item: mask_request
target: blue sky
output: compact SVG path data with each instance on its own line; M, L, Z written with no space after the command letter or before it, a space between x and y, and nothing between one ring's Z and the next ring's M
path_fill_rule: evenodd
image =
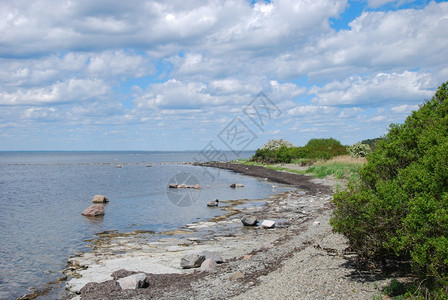
M426 99L430 98L440 84L448 80L448 36L448 3L444 1L372 0L347 1L341 0L215 1L194 0L188 1L114 1L108 0L86 1L15 0L0 2L0 150L201 150L211 145L217 149L242 148L255 149L271 139L283 138L302 146L311 138L333 137L346 144L385 135L390 123L400 123ZM250 109L261 103L267 104L273 114L264 114L261 126L251 118ZM230 130L240 133L245 130L247 138L231 139Z

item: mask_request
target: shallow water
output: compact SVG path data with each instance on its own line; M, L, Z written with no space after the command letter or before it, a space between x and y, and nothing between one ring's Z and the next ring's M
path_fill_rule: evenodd
M56 279L62 275L61 270L66 267L67 257L78 251L88 251L86 240L94 237L94 233L110 230L125 232L137 230L151 230L157 232L176 229L188 223L210 218L223 213L218 209L209 209L205 203L216 198L222 200L245 199L259 199L267 197L274 193L271 186L264 181L221 170L175 164L158 164L162 162L185 162L192 161L200 154L191 152L0 152L0 240L0 299L16 298L28 293L31 286L42 287L45 283ZM111 200L105 207L106 215L102 218L85 218L80 213L90 205L94 194L104 194ZM199 190L178 191L166 188L174 180L199 183L203 188ZM230 189L229 185L234 182L244 183L244 188ZM245 153L247 158L252 153Z

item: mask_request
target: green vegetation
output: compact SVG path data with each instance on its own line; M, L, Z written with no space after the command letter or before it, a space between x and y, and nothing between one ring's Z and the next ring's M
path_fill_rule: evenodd
M335 231L347 236L355 250L364 258L383 260L390 257L411 262L412 269L419 278L417 292L425 296L429 295L434 299L448 299L448 271L448 82L440 86L434 97L411 114L402 125L392 124L386 137L378 142L375 150L367 156L367 163L360 170L360 181L351 183L347 189L335 195L333 201L336 207L331 223Z
M362 164L354 163L331 162L333 163L321 164L316 164L309 167L306 171L306 173L311 173L315 176L319 178L323 178L327 176L332 175L337 179L357 180L358 176L358 171L362 166Z
M292 146L292 144L284 140L270 141L262 147L256 150L256 152L252 159L254 161L266 163L290 163L291 161L300 160L306 164L311 160L322 159L329 159L336 156L347 154L346 146L344 146L338 141L332 138L326 139L312 139L303 147L298 147Z

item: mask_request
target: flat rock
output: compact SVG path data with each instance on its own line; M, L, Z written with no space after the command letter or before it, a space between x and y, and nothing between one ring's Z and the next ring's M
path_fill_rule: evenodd
M212 259L215 262L219 264L223 263L223 258L219 255L217 253L205 250L199 253L200 255L204 255L206 260L208 259Z
M264 228L274 228L275 226L275 221L269 220L264 220L261 225Z
M258 222L257 218L252 216L248 216L244 215L241 219L241 223L242 222L244 226L255 226Z
M104 206L101 204L93 204L83 211L82 214L83 216L92 217L104 216L105 212L104 211Z
M123 290L128 289L132 289L145 288L149 286L147 279L146 274L142 273L138 273L138 274L131 275L117 280L117 283Z
M95 195L93 198L92 202L95 203L105 203L109 202L109 200L106 196L100 195Z
M201 265L205 260L205 255L196 253L192 253L187 255L186 255L181 259L180 266L185 269L194 268L200 267Z
M202 262L202 263L200 267L201 271L206 272L215 272L217 269L217 264L213 259L209 258Z

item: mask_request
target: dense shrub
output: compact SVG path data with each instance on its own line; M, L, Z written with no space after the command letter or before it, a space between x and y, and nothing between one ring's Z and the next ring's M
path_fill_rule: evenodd
M328 159L335 156L343 155L347 154L346 148L340 142L333 138L329 138L325 139L312 139L308 141L304 148L309 152L309 158L317 158Z
M289 163L294 160L301 159L327 159L339 155L343 155L347 153L346 148L338 141L332 138L327 139L312 139L303 147L295 147L290 143L281 139L279 140L271 140L263 146L257 150L255 154L252 158L253 161L268 163Z
M348 189L335 195L333 201L336 206L331 222L335 230L347 236L355 249L365 258L383 258L393 255L401 259L410 259L414 270L423 280L425 285L436 289L438 293L447 293L445 288L448 283L448 81L440 87L433 98L411 114L402 125L392 125L384 140L379 141L374 152L367 156L368 163L360 170L360 181L356 184L351 184Z
M353 157L358 157L356 158L362 157L366 157L371 151L371 149L369 145L360 143L359 142L347 148L348 153Z

